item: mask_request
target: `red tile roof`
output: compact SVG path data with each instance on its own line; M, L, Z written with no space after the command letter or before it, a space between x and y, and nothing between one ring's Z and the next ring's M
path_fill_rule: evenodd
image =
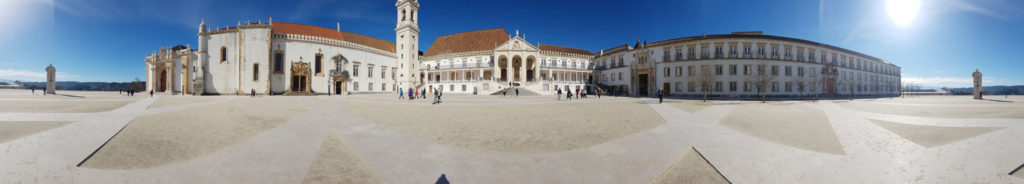
M579 54L591 56L598 55L594 53L587 50L575 48L559 46L541 44L539 47L540 50L545 51L561 52L566 53Z
M492 50L498 45L506 42L509 38L508 33L502 28L498 28L496 29L478 30L447 35L439 37L435 40L424 55L426 57L445 54L475 51Z
M273 33L290 34L294 34L312 36L321 37L343 41L345 41L378 49L395 54L396 51L394 42L379 39L364 35L316 26L292 23L280 22L273 22Z

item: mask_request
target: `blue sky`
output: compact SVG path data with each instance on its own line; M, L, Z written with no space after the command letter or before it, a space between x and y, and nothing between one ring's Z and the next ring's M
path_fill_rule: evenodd
M738 31L763 31L767 34L805 39L838 46L885 59L902 67L904 80L930 87L964 87L970 85L970 74L976 67L985 74L986 85L1011 85L1024 84L1023 62L1024 34L1019 33L1024 27L1024 1L1002 0L920 0L919 10L904 24L893 15L911 12L908 8L889 10L887 0L842 1L836 0L800 1L721 0L711 1L556 1L527 0L515 1L423 0L420 11L421 45L429 46L438 36L474 30L503 27L512 34L517 28L530 42L583 48L594 51L640 40L654 41L705 34L722 34ZM344 30L394 41L395 1L387 0L216 1L194 0L168 1L106 0L3 0L0 10L0 52L0 79L42 81L45 66L52 62L58 70L58 80L93 81L130 81L145 74L143 58L157 48L182 44L195 44L199 21L204 18L211 27L235 26L239 21L267 20L271 16L278 22L292 22L333 28L339 20Z

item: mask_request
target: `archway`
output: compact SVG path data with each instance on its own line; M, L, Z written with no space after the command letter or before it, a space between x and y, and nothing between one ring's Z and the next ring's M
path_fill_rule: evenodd
M166 69L160 71L160 80L157 92L162 92L166 91L167 87L167 73Z
M512 59L513 79L515 81L521 81L522 79L520 75L520 73L522 69L522 59L519 55L515 56Z
M499 65L500 75L499 77L500 81L507 81L508 79L508 60L506 56L500 56L499 59Z
M527 81L531 81L531 82L535 80L534 75L535 77L536 67L536 60L534 56L528 56L526 64L526 77Z
M291 69L292 69L291 74L291 92L309 92L310 72L310 68L308 63L298 62L293 62Z

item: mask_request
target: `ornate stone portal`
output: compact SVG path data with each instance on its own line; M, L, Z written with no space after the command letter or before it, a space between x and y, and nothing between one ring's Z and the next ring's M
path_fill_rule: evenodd
M53 67L51 63L46 69L45 69L47 73L47 77L46 94L55 94L55 88L56 90L55 83L55 67Z
M311 75L309 63L299 62L291 62L291 86L289 91L286 95L311 95L310 85Z
M978 99L979 100L983 99L982 94L982 75L978 69L976 69L976 71L972 74L973 78L974 86L973 85L974 92L973 90L974 99Z

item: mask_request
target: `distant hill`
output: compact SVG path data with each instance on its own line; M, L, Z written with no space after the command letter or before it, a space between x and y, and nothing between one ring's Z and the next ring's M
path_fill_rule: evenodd
M982 89L984 94L995 95L1002 95L1006 94L1015 95L1024 95L1024 85L1017 85L1013 86L983 86ZM969 95L973 94L973 86L968 88L947 88L951 93L955 95Z
M137 81L131 82L88 82L66 81L57 81L55 85L56 85L57 90L67 90L90 91L116 91L124 89L134 89L138 91L145 91L145 81ZM24 88L44 89L46 86L46 82L22 82Z

